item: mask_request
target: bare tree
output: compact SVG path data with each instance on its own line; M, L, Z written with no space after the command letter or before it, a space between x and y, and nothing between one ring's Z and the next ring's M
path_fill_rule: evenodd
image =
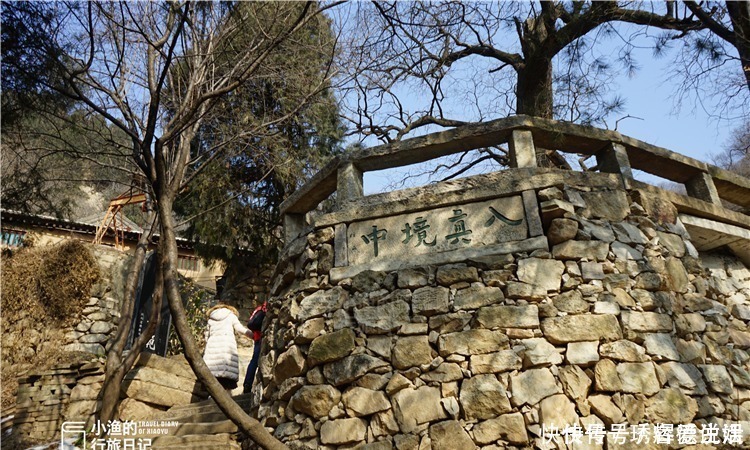
M222 99L245 84L269 76L272 57L283 43L295 40L312 21L320 19L322 11L334 5L290 2L227 3L178 1L174 2L119 2L59 3L60 13L49 28L56 46L45 53L58 71L60 82L48 86L75 101L91 114L98 115L125 134L130 142L130 157L146 179L152 192L159 236L159 269L157 275L173 316L173 321L191 367L225 414L263 448L284 448L258 421L251 418L235 403L209 371L190 333L178 287L174 201L194 178L220 158L226 145L220 142L197 153L191 150L191 144L203 122ZM122 379L137 357L143 343L139 341L126 358L122 357L132 306L136 278L144 261L146 234L136 249L135 264L130 276L117 337L108 354L105 383L101 394L102 406L97 418L105 422L113 417ZM295 113L296 108L287 108L282 115L263 110L242 133L247 137L262 134ZM296 99L299 108L330 83L331 70L328 76L316 79ZM235 38L241 30L244 34L240 48ZM321 48L331 61L332 56L330 48ZM231 49L232 58L221 57ZM158 317L149 324L152 331Z
M703 109L715 118L732 121L738 119L747 121L750 116L750 4L745 1L727 1L723 2L707 1L685 1L677 4L684 10L684 14L689 14L704 25L705 30L687 35L676 32L665 32L658 36L655 48L658 55L667 54L670 50L674 56L670 76L673 81L675 104L679 108L686 102L694 104Z
M690 11L716 36L736 49L738 54L747 87L750 90L750 3L743 1L733 1L717 2L705 1L697 2L690 0L682 1Z
M722 152L715 157L715 163L720 166L744 176L750 176L750 121L742 126L734 130L729 141Z
M607 84L611 75L609 61L593 52L596 42L609 37L620 39L613 23L628 23L641 28L653 27L687 33L707 27L691 15L678 17L668 2L660 3L603 1L599 2L445 2L382 2L356 5L357 37L351 54L345 59L352 61L349 72L351 96L357 99L351 104L348 118L357 130L385 141L397 140L424 127L452 127L514 113L549 118L565 118L584 123L596 122L622 106L622 101L616 97L609 99ZM560 166L566 165L554 153L548 153L549 161L540 155L540 162ZM627 69L634 65L626 47L618 57ZM419 100L422 108L408 111L406 103Z

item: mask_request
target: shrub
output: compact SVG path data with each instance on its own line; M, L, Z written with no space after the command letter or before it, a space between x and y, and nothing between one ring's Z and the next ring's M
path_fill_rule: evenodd
M77 241L69 240L55 246L26 248L0 260L2 298L0 305L2 309L2 405L4 409L15 401L16 377L21 376L30 368L41 369L51 366L66 356L58 344L63 338L63 329L79 319L94 284L99 278L99 266L86 245Z
M212 294L196 285L194 282L181 278L180 291L185 309L187 320L194 338L198 347L202 352L205 346L205 333L207 324L206 313L211 305ZM182 345L173 326L170 330L167 352L168 355L175 355L183 353Z
M64 321L77 317L87 302L92 287L99 277L99 270L98 265L88 249L80 242L71 240L64 243L46 255L39 275L40 299L50 317Z

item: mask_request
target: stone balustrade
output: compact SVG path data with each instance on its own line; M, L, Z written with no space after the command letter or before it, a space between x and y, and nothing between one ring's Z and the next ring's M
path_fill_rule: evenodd
M641 184L633 180L633 170L639 170L685 186L689 199L677 203L678 210L700 210L709 216L716 212L712 205L721 205L721 199L746 208L750 208L750 180L720 168L654 145L623 135L616 131L599 129L560 121L518 115L489 122L466 126L357 151L335 158L309 181L282 204L287 242L299 235L305 226L315 226L313 218L308 213L335 191L338 209L363 197L362 177L364 172L405 166L484 147L508 144L510 168L537 168L536 149L553 149L561 152L595 157L597 164L586 170L618 174L625 189ZM750 226L750 220L744 214L740 221L744 227Z

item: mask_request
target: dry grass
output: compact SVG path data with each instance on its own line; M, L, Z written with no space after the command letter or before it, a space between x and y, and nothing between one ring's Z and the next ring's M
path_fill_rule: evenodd
M99 278L99 266L85 244L70 240L54 246L25 249L2 259L0 267L2 274L1 298L2 318L2 353L1 374L2 392L1 403L3 410L14 403L17 389L17 378L26 374L30 369L43 370L60 362L71 360L71 356L63 352L60 346L63 341L64 329L75 323L80 317L92 287Z
M45 317L68 326L78 315L87 301L90 290L99 277L99 268L96 261L84 244L77 241L69 240L55 246L29 249L18 253L12 257L2 261L2 307L4 319L12 321L27 312L35 317Z

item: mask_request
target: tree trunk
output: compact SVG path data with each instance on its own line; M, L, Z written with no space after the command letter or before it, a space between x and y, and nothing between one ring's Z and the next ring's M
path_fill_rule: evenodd
M184 349L186 358L197 377L204 385L223 413L243 431L252 438L254 442L263 448L276 450L287 449L285 445L275 438L256 420L247 415L225 390L209 370L192 336L180 295L177 276L177 250L172 212L173 201L165 192L168 188L158 189L159 193L158 210L161 221L161 230L160 241L163 251L160 256L164 278L164 287L171 311L173 323Z
M553 119L552 59L541 55L531 55L526 57L526 64L518 72L518 80L516 92L517 100L516 110L518 114L523 114L548 119Z
M554 8L543 7L541 13L538 17L528 19L523 23L521 44L524 63L515 67L517 72L516 101L516 114L523 114L546 119L553 119L553 93L552 76L553 72L552 59L554 55L545 50L545 43L551 34L555 33L554 25L556 20ZM560 154L554 150L536 147L537 166L542 167L552 167L570 169L570 166Z
M522 114L549 119L553 117L552 58L537 53L526 57L526 64L517 71L518 80L516 89L517 103L516 109L518 114ZM539 167L549 167L571 169L564 157L554 150L536 147L537 163Z
M142 338L137 341L125 359L123 355L132 323L137 286L144 264L151 232L150 226L147 226L140 237L136 247L131 268L128 274L116 335L107 355L105 366L105 377L102 388L98 396L101 404L95 418L102 423L106 423L114 418L120 395L123 378L132 367L144 343ZM159 306L155 313L152 308L151 321L141 336L149 336L154 333L158 319ZM151 224L153 220L153 210L150 210L147 216L147 224ZM158 302L154 301L155 308Z
M750 91L750 3L745 1L726 1L726 7L732 23L734 34L735 46L739 54L747 86Z

